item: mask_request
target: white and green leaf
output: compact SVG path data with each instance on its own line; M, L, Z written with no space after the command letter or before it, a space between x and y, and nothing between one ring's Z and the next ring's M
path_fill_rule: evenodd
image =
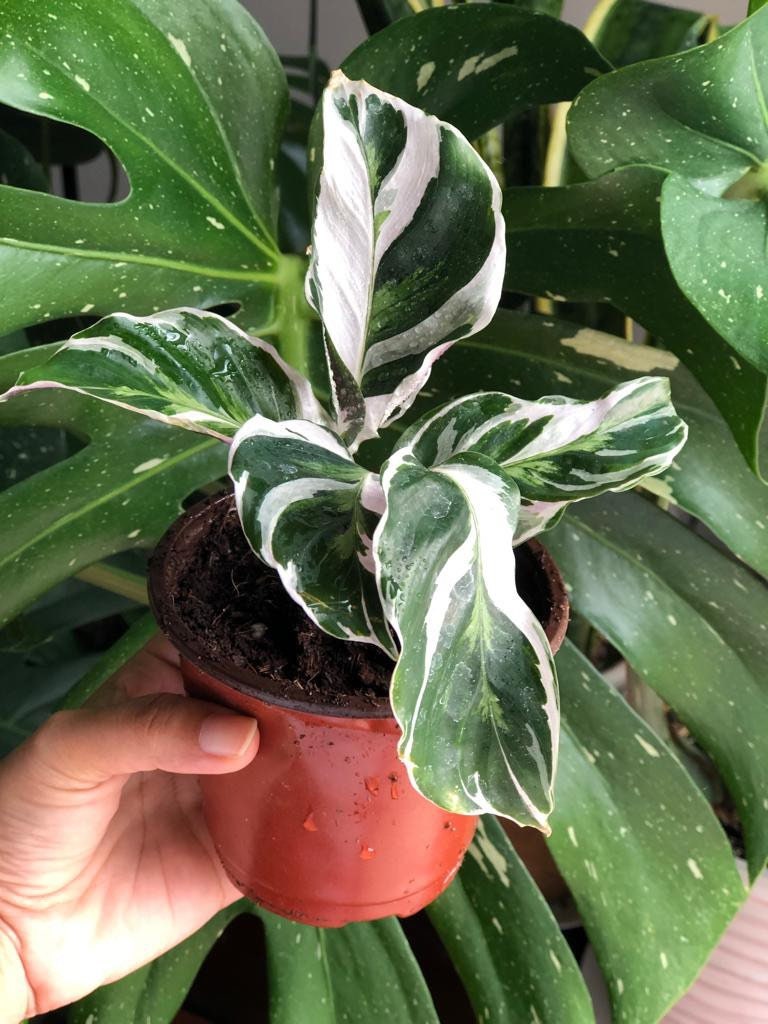
M264 561L277 570L288 593L324 631L339 638L374 643L396 657L390 632L384 619L374 574L371 537L383 505L380 486L376 477L355 463L341 439L323 426L296 419L278 423L257 414L234 436L229 463L239 515L249 544Z
M438 465L462 452L475 452L490 458L516 482L522 498L516 541L522 540L556 524L567 504L606 492L629 489L642 479L665 471L686 441L687 425L678 417L671 402L669 381L665 378L645 377L623 382L595 401L581 401L554 395L530 402L498 392L478 393L457 399L408 430L401 441L424 465Z
M1 397L6 398L30 389L59 387L78 392L171 424L228 440L255 413L277 420L300 417L322 422L325 416L307 381L284 361L270 344L248 335L218 314L190 309L177 309L142 318L123 314L112 315L76 335L57 349L49 360L22 373L15 387Z
M432 469L423 466L408 449L394 454L383 469L382 480L387 506L373 539L378 581L386 616L399 637L401 652L392 680L392 706L402 731L399 753L416 788L432 801L456 813L496 813L545 831L552 806L552 784L557 756L559 711L553 658L541 624L516 591L513 541L520 503L519 490L490 459L468 453Z
M322 102L323 164L318 184L307 290L308 299L323 319L338 432L352 445L370 437L408 407L429 376L431 364L455 341L487 325L499 301L504 269L505 247L500 191L492 173L463 136L450 125L389 94L335 72Z

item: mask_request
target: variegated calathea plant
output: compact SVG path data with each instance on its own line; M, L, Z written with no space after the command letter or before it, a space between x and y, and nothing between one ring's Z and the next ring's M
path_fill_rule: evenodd
M45 361L25 371L5 398L43 388L64 388L228 444L229 470L243 531L255 553L278 572L286 590L314 622L333 637L375 645L394 659L391 700L402 734L399 752L414 785L429 799L454 813L495 813L548 832L559 741L559 701L554 661L543 628L515 588L515 547L556 524L569 505L609 491L622 491L668 469L685 442L687 429L671 405L668 379L650 376L625 380L594 401L551 396L529 401L495 390L462 395L416 419L403 433L388 430L409 408L427 383L434 362L454 344L487 327L497 309L505 268L505 234L501 190L488 166L459 130L397 97L336 71L323 94L307 297L321 321L327 388L315 388L270 345L212 312L183 308L141 317L117 313L74 335ZM389 438L389 456L372 470L364 442Z
M0 39L0 393L0 639L0 755L20 744L63 702L78 707L156 634L145 585L147 556L187 504L236 485L248 540L321 627L394 668L392 702L403 727L402 755L417 786L445 806L496 811L551 834L482 816L458 875L425 912L434 931L427 956L421 922L384 919L325 931L280 918L242 899L153 963L94 992L69 1010L69 1024L173 1024L181 1005L214 1024L225 1018L221 985L205 1006L203 959L234 916L256 913L265 937L269 1024L448 1024L596 1024L593 1003L562 924L580 921L607 986L614 1024L657 1024L692 983L746 896L733 845L754 883L768 859L768 698L768 504L765 480L768 308L767 206L768 6L757 0L727 10L728 31L708 9L675 8L670 0L600 0L582 31L561 18L561 0L471 3L454 0L356 0L318 5L305 53L280 53L283 7L247 0L3 0ZM553 666L538 624L513 590L521 543L540 532L568 587L572 623ZM564 884L544 898L534 875L550 855ZM261 1022L251 991L229 1016ZM272 43L248 9L270 15ZM345 72L330 82L324 55Z

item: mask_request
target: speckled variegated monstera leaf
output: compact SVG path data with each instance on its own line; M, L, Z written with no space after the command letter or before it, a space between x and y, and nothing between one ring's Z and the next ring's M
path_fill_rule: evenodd
M647 164L669 172L661 196L661 220L665 248L675 279L688 298L739 355L764 372L768 372L768 261L764 247L768 221L768 9L763 8L719 39L701 48L624 68L592 84L578 97L569 119L569 139L577 159L592 178L626 165Z
M3 6L3 31L0 37L0 101L20 109L76 124L91 131L111 147L129 175L131 190L126 200L115 204L82 203L0 186L0 277L14 282L0 291L3 331L66 315L124 310L140 314L182 304L204 306L233 301L241 304L240 321L251 329L273 324L282 261L276 246L274 159L287 101L287 89L279 60L261 30L236 0L189 0L180 19L178 8L161 0L51 2L47 0L8 0Z

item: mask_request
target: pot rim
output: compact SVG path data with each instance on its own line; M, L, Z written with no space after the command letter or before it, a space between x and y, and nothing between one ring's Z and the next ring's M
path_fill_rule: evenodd
M227 492L205 498L185 511L172 523L158 543L149 561L148 576L148 591L150 608L163 633L168 637L183 657L198 668L239 692L268 704L309 715L324 717L355 719L396 720L389 702L379 707L344 707L318 702L286 698L260 685L261 676L253 671L211 661L201 654L179 634L178 624L181 618L168 596L165 574L167 557L185 532L203 517L209 518L211 509L220 504L233 502L233 494ZM538 540L532 539L524 543L533 554L547 583L550 611L546 622L542 625L554 655L560 647L566 634L569 618L569 601L561 574L550 554Z

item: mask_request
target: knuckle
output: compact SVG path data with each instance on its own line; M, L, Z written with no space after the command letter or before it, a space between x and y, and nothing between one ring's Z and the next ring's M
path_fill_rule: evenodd
M167 742L178 723L179 709L177 701L165 694L158 694L137 699L140 728L143 739L152 753L156 752L160 746Z

